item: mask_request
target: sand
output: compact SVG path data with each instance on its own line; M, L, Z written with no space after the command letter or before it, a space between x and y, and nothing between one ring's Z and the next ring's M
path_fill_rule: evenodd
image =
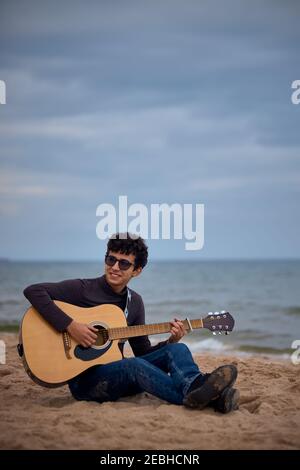
M7 362L0 365L0 390L1 394L0 413L0 449L95 449L99 450L134 449L154 450L187 449L300 449L300 365L296 366L289 361L282 361L264 356L214 356L205 353L195 357L196 361L206 373L221 364L232 363L238 366L239 374L236 386L241 390L241 404L239 410L225 415L215 412L211 409L193 410L170 404L146 393L112 402L100 404L91 402L78 402L73 399L67 387L52 389L42 388L31 381L24 371L16 352L17 335L5 333L0 335L7 345Z

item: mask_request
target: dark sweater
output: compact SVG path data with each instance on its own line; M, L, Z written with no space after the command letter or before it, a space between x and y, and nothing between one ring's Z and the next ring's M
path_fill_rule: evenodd
M30 285L24 291L25 296L33 306L43 317L48 322L59 332L64 332L73 319L62 311L52 300L57 300L65 302L81 307L92 307L103 304L113 304L119 307L124 311L126 306L127 292L127 287L119 294L115 292L107 282L105 276L91 279L73 279L55 283L43 283ZM131 299L128 303L128 311L127 322L128 326L145 324L145 311L143 301L140 295L130 289L131 295ZM166 341L160 342L155 346L151 346L148 336L142 336L140 337L130 338L129 342L135 356L140 356L153 351L165 345Z

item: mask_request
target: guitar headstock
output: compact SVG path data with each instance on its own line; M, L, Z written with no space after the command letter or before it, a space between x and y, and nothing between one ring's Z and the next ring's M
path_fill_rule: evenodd
M234 325L235 321L234 320L230 313L225 311L216 312L215 313L211 312L203 319L202 318L203 323L203 327L208 329L213 332L214 335L223 333L228 334L233 330Z

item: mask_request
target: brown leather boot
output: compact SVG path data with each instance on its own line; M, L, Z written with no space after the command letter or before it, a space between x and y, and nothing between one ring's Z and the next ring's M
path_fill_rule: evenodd
M226 387L220 395L216 400L212 400L208 405L210 407L214 408L215 411L225 414L235 410L239 410L240 393L238 389L230 387Z
M206 375L203 383L197 386L197 378L195 381L196 385L192 383L186 395L183 400L183 404L188 407L202 409L212 401L218 399L226 387L231 387L234 383L237 377L237 368L233 365L224 365L216 369L211 373Z

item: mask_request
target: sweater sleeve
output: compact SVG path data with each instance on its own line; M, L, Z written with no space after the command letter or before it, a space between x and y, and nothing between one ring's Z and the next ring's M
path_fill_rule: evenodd
M138 337L129 338L129 342L134 354L136 357L144 355L154 351L166 345L168 340L163 341L154 346L152 346L148 336L142 336ZM136 308L137 308L134 322L132 323L135 325L145 325L145 311L144 304L142 298L138 296L137 304Z
M36 310L41 314L44 319L54 327L58 331L62 333L72 321L72 318L62 311L53 301L54 300L62 301L76 305L79 305L83 297L84 285L83 280L79 279L75 279L54 283L43 283L30 285L23 291L24 295Z

